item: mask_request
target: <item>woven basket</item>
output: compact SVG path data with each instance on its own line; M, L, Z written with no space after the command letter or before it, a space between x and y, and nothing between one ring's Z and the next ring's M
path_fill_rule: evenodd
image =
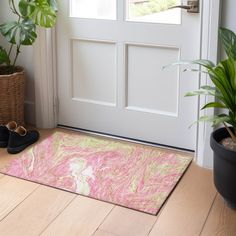
M25 82L25 72L23 68L19 67L19 72L9 75L0 75L0 124L5 124L12 120L17 122L17 124L22 125L24 125L24 104Z

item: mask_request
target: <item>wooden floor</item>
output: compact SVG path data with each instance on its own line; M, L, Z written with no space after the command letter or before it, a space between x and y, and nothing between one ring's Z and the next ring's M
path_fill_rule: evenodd
M144 236L148 235L153 236L193 236L197 235L206 236L236 236L236 212L228 209L221 197L217 194L212 182L212 172L192 164L166 203L157 216L149 215L85 197L26 181L0 174L0 236L37 236L37 235L50 236ZM0 166L2 166L12 157L7 154L5 149L0 149Z

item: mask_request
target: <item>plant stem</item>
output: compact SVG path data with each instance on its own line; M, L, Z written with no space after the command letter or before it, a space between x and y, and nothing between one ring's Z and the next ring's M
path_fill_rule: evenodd
M16 8L14 0L11 0L11 2L13 9L12 7L13 13L14 13L18 15L20 18L20 15Z
M21 16L17 10L15 4L14 0L8 0L11 2L13 14L14 12L18 17L18 23L20 22ZM12 66L14 69L18 56L19 56L21 44L19 45L17 45L15 58L13 63ZM8 56L10 56L13 46L13 45L12 43L9 51Z
M8 54L8 56L10 56L13 46L13 44L11 44Z
M236 137L230 129L226 124L224 121L223 123L226 129L229 133L234 143L236 143Z
M16 61L20 52L20 49L21 45L17 45L16 55L13 63L13 67L15 67Z

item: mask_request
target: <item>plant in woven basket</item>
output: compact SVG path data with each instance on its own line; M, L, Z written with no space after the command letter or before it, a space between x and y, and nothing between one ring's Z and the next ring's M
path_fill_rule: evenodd
M50 28L54 26L56 21L57 11L57 4L56 0L9 0L9 10L16 16L16 20L12 21L6 22L0 25L0 32L5 39L9 42L9 48L7 49L0 45L0 74L12 74L18 70L16 65L18 57L21 51L21 47L24 46L32 45L35 41L37 37L36 28L38 26L46 28Z

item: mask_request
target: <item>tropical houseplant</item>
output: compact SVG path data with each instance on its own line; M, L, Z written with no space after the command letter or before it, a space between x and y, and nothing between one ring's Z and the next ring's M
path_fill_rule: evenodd
M207 74L212 82L213 86L206 85L201 87L199 90L187 93L186 96L204 95L213 96L215 101L208 103L201 108L204 109L210 109L215 108L219 109L220 113L213 116L204 116L200 117L199 122L211 122L214 127L218 126L222 124L223 128L216 129L211 135L211 146L214 152L214 182L218 191L224 198L231 208L236 208L236 37L235 33L228 29L224 28L220 28L219 33L222 44L227 56L227 59L221 61L216 65L212 62L208 60L198 60L173 63L176 64L195 64L200 65L202 69L198 70L194 69L189 70Z
M8 10L15 16L15 20L10 20L1 24L0 25L0 32L7 43L8 46L4 47L0 45L0 124L5 123L13 119L19 123L24 123L24 96L25 74L25 69L17 65L17 60L23 46L28 46L33 45L37 37L37 33L36 30L37 26L48 28L52 27L55 25L57 13L57 5L56 0L8 0ZM0 5L3 5L2 1Z

